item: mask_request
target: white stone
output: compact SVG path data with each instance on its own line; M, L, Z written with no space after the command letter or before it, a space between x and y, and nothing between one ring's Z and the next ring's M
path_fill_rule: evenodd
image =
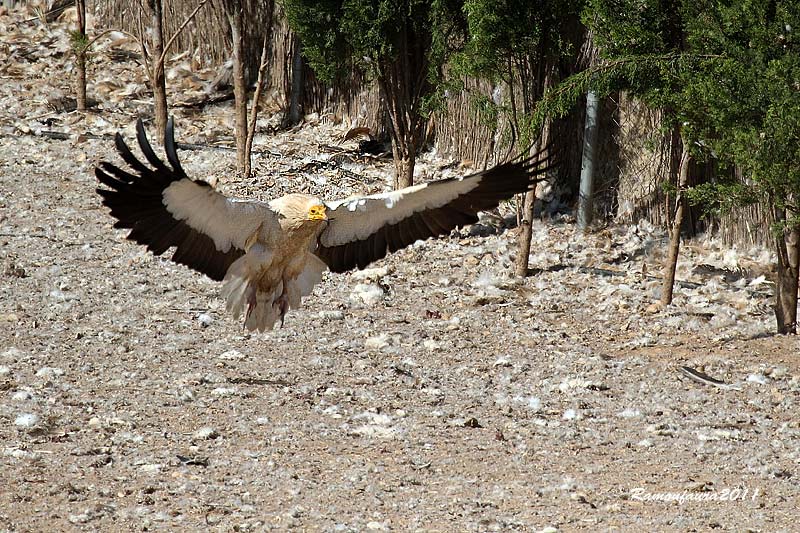
M364 344L366 349L371 350L380 350L390 345L390 338L388 334L383 333L377 336L373 337L367 339Z
M55 377L62 376L64 373L63 369L55 367L43 367L36 371L36 376L41 377Z
M340 310L321 310L318 314L318 318L325 320L344 320L345 316L344 312Z
M572 420L577 419L579 415L575 409L569 409L565 410L562 416L563 420Z
M354 288L350 296L351 301L359 301L368 306L373 306L383 300L384 296L384 291L380 286L373 284L357 284Z
M194 439L201 440L213 439L219 436L219 433L213 428L209 426L201 428L194 432L193 437Z
M19 415L15 418L14 425L25 428L31 428L37 425L41 420L39 416L35 414L31 413L27 413Z
M377 281L386 276L390 273L389 267L368 268L354 272L351 276L352 279L362 281Z
M219 355L218 358L222 360L240 360L245 359L245 355L237 350L233 349L225 352Z

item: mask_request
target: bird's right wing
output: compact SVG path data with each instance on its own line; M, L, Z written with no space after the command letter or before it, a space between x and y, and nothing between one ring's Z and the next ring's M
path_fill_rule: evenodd
M172 260L205 274L215 280L222 280L231 264L245 253L256 232L278 226L278 215L264 203L229 199L207 183L190 179L185 173L179 161L174 140L174 124L170 118L165 135L165 150L169 166L157 157L148 141L141 119L137 123L137 138L141 151L152 168L136 158L118 133L115 139L117 151L133 172L126 171L108 162L101 163L95 170L98 180L110 189L97 188L97 192L117 220L114 227L131 229L127 238L145 246L157 256L175 246Z

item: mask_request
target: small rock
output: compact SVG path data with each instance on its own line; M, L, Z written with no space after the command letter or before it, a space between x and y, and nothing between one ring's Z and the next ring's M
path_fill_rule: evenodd
M371 350L380 350L390 345L390 338L388 334L383 333L375 337L368 338L364 344L366 349Z
M0 359L12 362L16 362L24 358L24 353L16 347L11 347L0 354Z
M193 433L193 438L197 440L205 440L214 439L218 437L219 433L212 427L207 426L199 429Z
M354 288L350 296L351 301L360 301L369 306L373 306L382 301L385 295L383 290L380 286L373 284L357 284Z
M64 373L63 369L55 367L43 367L36 371L36 377L46 377L46 378L62 376Z
M318 312L318 318L325 320L343 320L345 317L344 312L340 310L323 310Z
M5 376L10 374L11 373L11 369L9 366L5 365L0 365L0 376Z
M779 380L784 378L788 376L788 368L784 366L774 367L769 369L764 373L768 376L773 379Z
M352 279L357 280L369 281L376 282L385 277L391 273L389 267L383 266L385 267L372 268L368 268L355 272L351 275Z
M206 313L201 313L197 318L198 321L202 327L206 327L210 326L213 322L213 317L210 315Z
M463 422L463 426L465 427L472 428L481 428L483 427L477 419L473 417L470 417Z
M578 418L579 416L576 410L574 409L566 409L561 417L565 420L573 420Z
M29 391L23 390L21 390L14 393L11 398L15 401L25 401L29 400L33 398L33 396Z
M655 302L646 307L645 312L649 314L654 314L658 313L662 311L664 307L662 303L660 302Z
M218 358L222 360L240 360L245 359L245 355L237 350L233 349L225 352L219 355Z
M185 402L189 402L194 400L195 396L192 390L188 388L184 387L180 389L179 388L178 397L180 400Z
M75 524L84 524L90 521L91 517L89 511L78 514L71 514L67 517L69 522Z
M424 348L430 352L434 352L440 350L441 346L440 343L434 340L430 339L426 339L423 343Z
M41 420L39 416L35 414L31 413L26 413L20 415L15 418L14 424L19 427L26 428L32 428L36 426Z
M457 316L454 316L448 321L446 329L449 331L453 331L456 330L460 328L461 318Z

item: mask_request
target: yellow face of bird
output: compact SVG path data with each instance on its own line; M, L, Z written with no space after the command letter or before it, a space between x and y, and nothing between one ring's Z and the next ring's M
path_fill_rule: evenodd
M317 204L310 207L308 211L308 220L318 220L322 221L327 220L327 214L326 216L327 207L321 204Z

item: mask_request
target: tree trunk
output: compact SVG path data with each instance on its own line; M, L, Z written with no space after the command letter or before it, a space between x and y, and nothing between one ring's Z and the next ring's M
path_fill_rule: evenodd
M247 139L247 128L248 124L247 115L248 102L247 93L247 84L245 72L244 43L243 29L244 31L243 10L240 2L228 0L225 4L226 13L231 30L233 49L233 72L235 107L235 132L237 152L237 168L240 173L245 174L248 166L246 149Z
M667 261L665 265L661 297L660 301L662 305L668 305L672 303L676 268L679 253L681 230L685 209L685 199L684 190L688 184L688 180L690 160L689 154L684 147L681 159L678 184L678 189L676 195L676 208L670 238Z
M76 59L77 88L76 92L77 106L77 111L85 111L87 107L86 82L86 62L87 50L86 45L87 41L86 34L86 7L85 0L77 0L76 5L78 20L78 38L74 40Z
M399 189L412 186L414 181L414 170L418 146L422 135L422 127L424 123L421 117L415 115L416 111L411 108L411 103L405 100L401 89L397 87L392 87L391 82L384 82L380 85L386 102L391 129L390 133L395 170L394 183L394 188Z
M422 118L409 116L413 111L405 113L397 109L400 105L406 106L410 103L399 104L397 100L400 96L396 94L385 97L389 103L388 108L391 127L390 135L392 143L393 158L395 167L394 188L399 189L412 186L414 181L414 170L418 144L420 143Z
M413 186L414 167L417 155L424 141L426 120L421 111L422 99L430 93L432 89L429 79L428 51L431 44L431 36L417 33L408 19L404 18L400 29L397 59L382 61L378 66L378 81L384 103L389 119L395 169L395 189Z
M519 277L525 277L528 275L529 261L532 237L532 223L536 198L536 193L534 189L525 194L522 215L517 243L518 251L515 260L515 275ZM539 152L547 146L549 141L550 127L549 122L546 122L539 138L535 145L535 151Z
M536 196L535 191L530 191L525 194L525 197L518 241L518 253L515 262L515 275L519 277L526 277L528 274L529 260L532 237L532 222Z
M152 12L152 28L153 32L152 41L153 47L151 55L153 64L150 67L152 72L151 79L154 98L154 112L155 126L158 137L163 142L167 124L168 114L164 65L164 46L162 0L150 0L150 5Z
M293 126L299 124L301 120L301 99L303 87L303 65L301 51L301 43L296 35L293 40L293 47L291 81L291 89L288 116L285 122L285 126Z
M775 313L778 333L785 334L797 334L798 277L800 270L800 226L793 225L784 229L782 235L776 237L777 253L778 258L777 273ZM775 208L776 220L784 223L788 217L791 221L793 213L788 213L782 209Z
M392 141L393 149L395 170L394 189L400 189L412 186L414 173L415 161L414 145L407 145L403 148L399 148L396 142Z

